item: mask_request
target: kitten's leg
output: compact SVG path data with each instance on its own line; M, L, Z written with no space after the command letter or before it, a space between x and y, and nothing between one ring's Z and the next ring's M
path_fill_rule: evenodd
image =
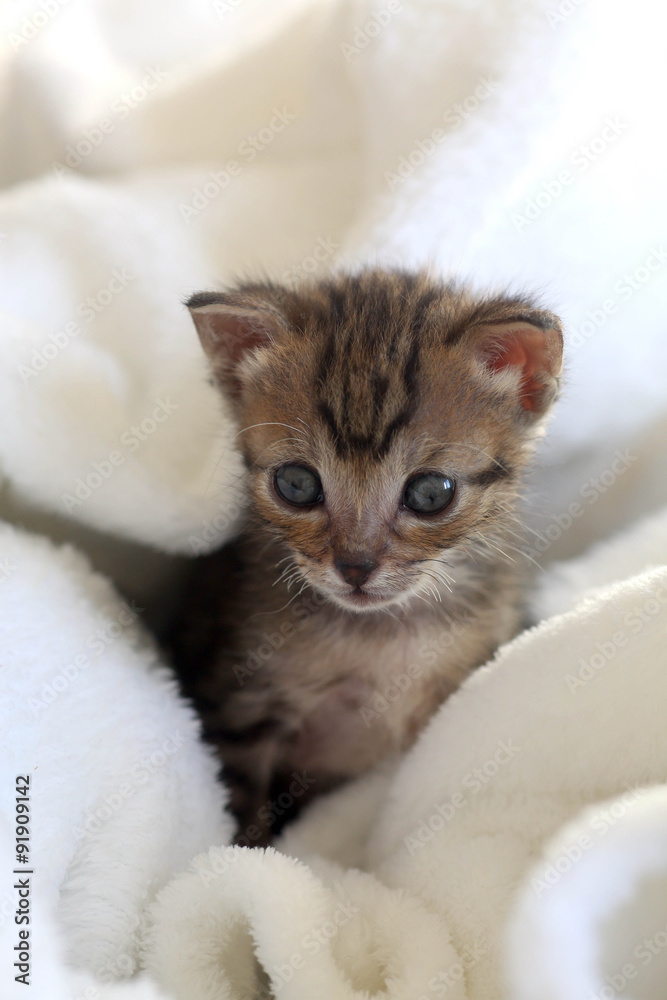
M271 838L269 796L283 735L274 727L259 723L242 730L228 730L205 734L215 745L223 764L222 774L230 793L230 808L239 821L235 842L247 846L267 846Z

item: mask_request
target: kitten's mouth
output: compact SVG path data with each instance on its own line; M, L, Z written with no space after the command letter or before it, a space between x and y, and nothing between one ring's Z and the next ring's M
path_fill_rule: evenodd
M360 588L361 589L355 589L346 595L346 598L356 604L363 606L377 602L378 598L372 595Z
M390 587L383 589L377 589L372 585L352 585L344 587L341 580L334 581L328 580L316 580L311 584L334 604L347 610L353 610L359 612L378 610L403 602L405 595L405 591L401 589L394 589ZM304 576L308 581L308 575L304 572Z
M335 595L338 602L347 608L353 608L356 610L371 610L387 606L395 602L396 597L376 594L362 588L354 588L342 594L338 593Z

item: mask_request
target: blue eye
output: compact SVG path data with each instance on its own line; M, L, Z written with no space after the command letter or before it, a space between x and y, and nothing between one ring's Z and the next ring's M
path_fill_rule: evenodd
M309 506L323 501L322 484L317 474L307 467L293 464L281 466L276 472L274 478L275 489L284 500L296 506Z
M403 497L403 505L415 513L426 514L439 512L449 505L453 498L455 490L455 482L442 474L428 473L416 477L407 483Z

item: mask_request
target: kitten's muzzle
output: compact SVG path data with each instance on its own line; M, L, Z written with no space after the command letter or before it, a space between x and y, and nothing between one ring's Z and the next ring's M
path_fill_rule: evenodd
M352 562L341 560L336 560L335 565L345 582L360 589L364 585L378 565L377 561L371 559L367 559L362 561Z

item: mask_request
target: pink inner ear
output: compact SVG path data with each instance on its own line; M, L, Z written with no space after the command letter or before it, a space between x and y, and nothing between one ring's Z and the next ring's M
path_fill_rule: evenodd
M270 336L268 329L253 317L233 315L224 315L216 318L214 329L217 338L225 343L228 362L232 367L239 363L247 353L268 343Z
M544 375L554 375L553 364L548 348L548 335L554 335L554 330L546 332L527 326L513 329L507 333L504 339L493 344L493 352L487 358L487 364L494 372L509 367L520 367L522 371L519 399L524 411L534 411L538 408L540 396L544 390L544 381L536 377L540 372Z
M268 312L232 309L225 304L212 303L207 305L192 308L191 313L203 347L219 380L226 385L228 391L235 399L241 394L241 385L237 376L237 369L242 360L256 349L269 345L277 331L277 322Z

